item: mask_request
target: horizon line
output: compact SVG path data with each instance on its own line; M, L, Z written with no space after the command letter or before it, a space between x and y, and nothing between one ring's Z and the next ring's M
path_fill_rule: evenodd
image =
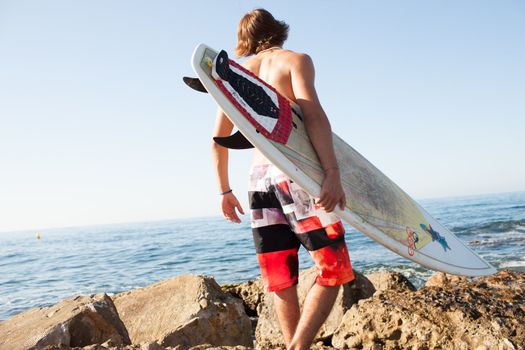
M214 219L221 218L221 215L197 215L193 216L189 216L174 218L144 219L134 221L98 223L60 226L37 228L33 228L9 230L0 230L0 235L5 234L29 232L39 233L44 231L66 229L73 229L95 227L132 224L138 224L155 223L184 220L213 218ZM468 195L450 196L419 198L413 200L417 201L440 200L453 200L487 196L492 195L501 195L510 194L525 193L525 190L519 190L515 191L494 192L475 194Z

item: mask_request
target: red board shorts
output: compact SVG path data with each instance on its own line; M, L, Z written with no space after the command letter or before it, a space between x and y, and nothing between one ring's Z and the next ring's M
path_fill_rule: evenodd
M314 204L314 198L308 194L272 164L253 166L250 172L249 200L251 212L251 223L254 241L264 286L267 291L279 291L298 283L298 251L301 244L308 250L314 261L318 272L316 283L325 286L334 286L343 284L355 279L344 239L344 228L339 218L334 214L328 213Z

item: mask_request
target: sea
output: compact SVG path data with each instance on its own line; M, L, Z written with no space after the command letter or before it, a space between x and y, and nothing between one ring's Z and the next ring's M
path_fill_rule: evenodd
M36 239L36 231L0 232L0 320L4 320L16 314L32 308L52 305L63 299L81 294L86 295L101 293L113 294L141 287L182 274L212 275L219 284L245 281L259 278L259 272L248 219L240 224L233 224L219 217L207 217L164 221L39 230L40 239ZM430 199L418 201L427 211L467 243L478 254L499 269L510 269L525 271L525 192L510 193L454 198ZM346 239L354 269L365 274L382 270L401 272L418 288L434 273L393 253L347 225ZM301 248L300 268L313 266L308 253Z

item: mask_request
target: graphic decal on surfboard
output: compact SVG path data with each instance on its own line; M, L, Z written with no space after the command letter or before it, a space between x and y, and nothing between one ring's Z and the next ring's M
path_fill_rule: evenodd
M472 275L486 275L496 272L494 268L475 253L462 241L433 218L415 201L364 157L333 132L334 149L340 169L342 183L347 199L347 207L338 213L340 217L371 238L397 253L424 266L449 273ZM296 183L313 196L318 195L324 178L324 173L304 125L299 107L282 96L273 88L245 69L229 59L225 53L220 53L202 44L195 49L191 63L199 79L186 78L185 83L195 90L208 92L241 132L230 136L232 140L244 137Z
M411 257L415 254L415 250L417 250L417 246L416 246L419 241L419 235L415 232L411 228L407 226L406 228L407 238L406 242L408 247L408 253Z
M433 229L430 224L426 225L424 224L420 224L420 227L431 236L433 242L436 241L441 245L444 250L444 251L451 250L451 249L448 244L446 238L438 232Z
M440 244L444 251L445 252L452 249L449 246L445 237L433 229L430 224L420 224L420 226L423 230L424 233L428 234L432 238L432 242L436 242L436 243ZM419 248L419 240L420 234L418 234L416 230L412 228L407 226L406 229L407 236L406 241L408 248L408 255L413 256L415 251Z

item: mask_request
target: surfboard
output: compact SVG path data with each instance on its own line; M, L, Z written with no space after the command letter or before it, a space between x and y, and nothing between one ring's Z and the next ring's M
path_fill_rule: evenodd
M493 274L497 270L473 251L460 239L431 216L414 200L364 157L334 133L333 144L339 166L343 188L347 199L345 210L336 209L335 213L359 231L396 253L427 268L453 274L476 276ZM192 66L200 82L185 78L185 82L196 90L208 92L242 134L232 135L231 139L217 141L235 144L245 137L243 148L255 147L285 174L314 197L319 196L324 174L317 155L310 141L303 122L299 106L282 96L271 86L229 58L224 50L219 52L201 43L195 48L192 58Z

